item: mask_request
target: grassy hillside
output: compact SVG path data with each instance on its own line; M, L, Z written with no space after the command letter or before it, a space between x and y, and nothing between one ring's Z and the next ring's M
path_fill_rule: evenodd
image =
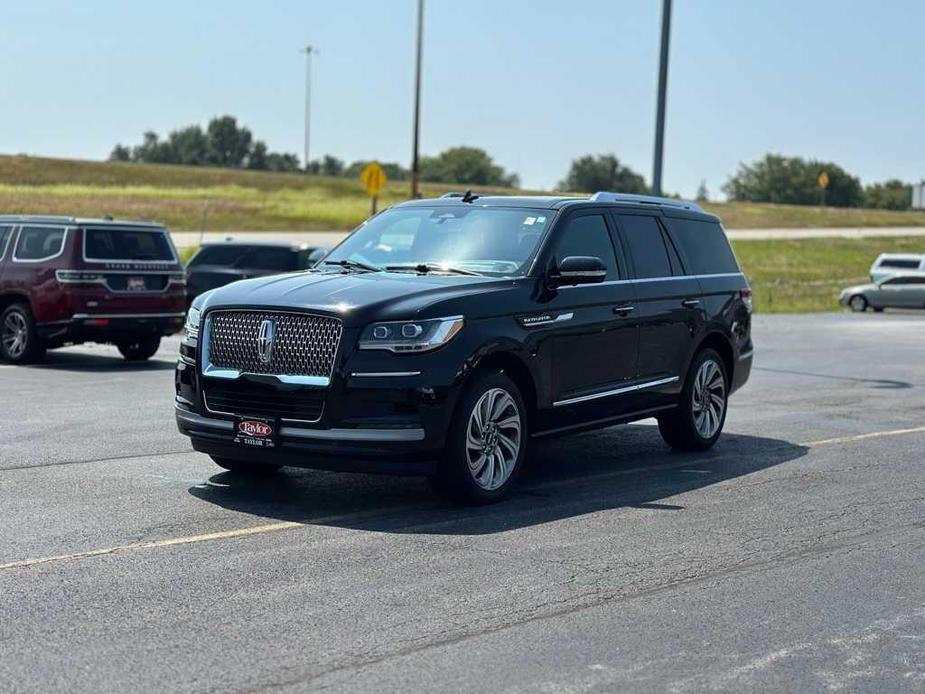
M925 237L884 237L884 238L776 240L738 240L733 242L736 254L752 285L756 310L763 312L799 312L840 310L837 301L841 289L851 285L868 282L870 265L881 252L906 252L925 253Z
M357 182L351 179L178 166L99 162L0 155L0 213L37 213L94 216L109 214L119 217L157 219L177 231L207 229L216 230L331 230L352 228L369 214L369 201ZM925 226L925 213L732 203L706 205L709 210L721 216L728 228L901 226ZM392 182L386 188L379 204L388 205L408 198L408 182ZM422 186L424 196L434 196L461 187L429 183ZM511 193L510 189L495 189L500 192Z

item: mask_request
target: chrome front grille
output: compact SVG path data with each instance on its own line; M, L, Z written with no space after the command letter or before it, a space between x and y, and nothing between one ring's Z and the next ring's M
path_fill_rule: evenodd
M208 314L208 360L211 368L245 373L330 378L342 331L342 322L335 318L305 314L264 311L216 311ZM272 321L274 326L269 361L262 358L259 344L262 324L266 321Z

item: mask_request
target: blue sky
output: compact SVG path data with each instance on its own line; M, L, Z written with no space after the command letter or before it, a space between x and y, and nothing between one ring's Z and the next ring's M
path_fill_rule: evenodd
M143 130L164 131L226 113L234 114L272 149L302 153L304 63L298 49L309 41L321 49L314 70L313 156L329 152L347 160L371 158L407 163L410 158L414 0L315 1L167 0L151 3L99 0L4 3L0 15L1 76L0 152L104 159L115 142L137 143ZM769 151L833 160L870 182L893 176L918 181L925 171L925 1L675 0L669 90L664 188L691 196L703 178L713 196L740 161L751 161ZM572 158L581 154L612 152L650 179L661 1L431 0L427 3L421 150L431 154L458 143L484 147L504 166L519 173L525 185L549 188L563 177Z

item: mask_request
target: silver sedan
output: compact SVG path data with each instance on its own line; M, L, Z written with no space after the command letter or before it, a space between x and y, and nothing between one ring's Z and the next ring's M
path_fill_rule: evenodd
M925 274L904 274L894 275L877 282L847 288L842 291L839 300L841 305L850 307L854 312L862 312L870 308L877 312L887 308L925 308Z

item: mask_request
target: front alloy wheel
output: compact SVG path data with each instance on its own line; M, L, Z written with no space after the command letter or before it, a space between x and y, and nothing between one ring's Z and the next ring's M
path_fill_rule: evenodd
M467 429L466 450L468 469L473 479L481 488L491 491L499 488L507 482L517 464L521 445L521 417L513 398L504 388L492 388L482 395L471 412Z
M867 308L868 303L864 296L860 295L856 295L850 298L849 305L853 312L865 312Z
M504 497L514 482L524 462L528 437L527 410L517 385L503 372L477 374L468 386L457 404L447 436L446 446L435 475L431 480L435 490L462 503L483 504L495 502Z

